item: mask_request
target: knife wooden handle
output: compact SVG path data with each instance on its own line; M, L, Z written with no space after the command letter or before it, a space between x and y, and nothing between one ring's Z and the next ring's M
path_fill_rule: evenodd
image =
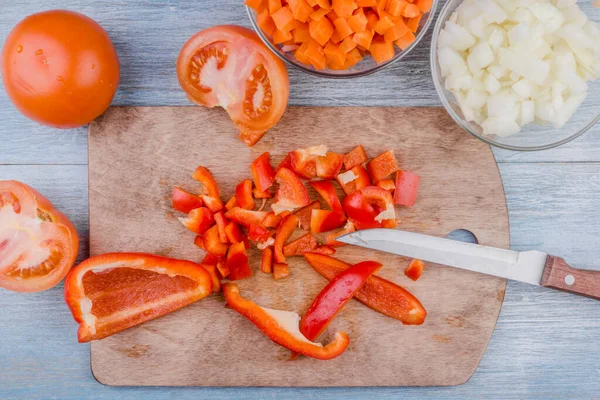
M543 275L541 282L541 286L557 289L581 295L595 299L600 300L600 271L596 271L576 269L571 267L561 258L548 255Z

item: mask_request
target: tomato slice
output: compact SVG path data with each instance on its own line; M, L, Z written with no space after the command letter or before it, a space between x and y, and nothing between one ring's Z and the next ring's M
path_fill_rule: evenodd
M177 64L177 74L181 86L192 102L211 108L219 105L226 110L234 123L240 131L240 137L247 145L252 146L263 136L265 132L277 123L286 109L289 95L289 80L285 64L273 54L252 30L242 27L230 25L222 25L209 28L199 32L187 41L180 52Z

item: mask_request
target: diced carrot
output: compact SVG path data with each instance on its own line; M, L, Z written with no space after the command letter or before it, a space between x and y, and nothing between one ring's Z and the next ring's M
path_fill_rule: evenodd
M348 68L346 62L345 62L342 64L331 62L328 61L327 65L327 69L328 68L332 70L345 70Z
M326 14L328 14L330 10L323 8L319 8L318 10L313 12L310 17L310 19L317 21L321 20L321 19L325 18Z
M274 22L269 13L267 8L265 8L257 13L257 21L258 25L265 34L272 36L276 29Z
M278 30L285 32L289 32L290 30L294 28L296 22L293 15L287 7L283 7L271 15L276 26ZM305 1L303 0L295 0L298 1Z
M353 41L359 46L360 46L364 49L369 49L372 40L374 35L374 31L369 29L367 29L362 32L355 33L353 37Z
M313 65L316 69L324 69L326 66L326 58L324 54L321 46L313 38L308 42L308 45L304 53L304 54L312 66Z
M378 17L376 13L372 12L367 12L365 14L367 18L367 28L370 29L374 29L375 24L378 22Z
M326 17L318 21L311 20L309 23L309 31L312 38L321 46L325 46L331 37L333 33L334 29L333 25Z
M398 46L401 50L405 50L407 48L414 42L416 38L414 34L411 32L409 32L401 38L394 42L396 46Z
M307 0L307 3L312 7L314 7L318 5L317 0Z
M400 17L402 13L407 5L407 1L403 0L389 0L386 8L387 12L396 17Z
M414 18L420 15L421 13L420 9L419 8L416 4L412 4L408 3L402 13L402 16L408 18Z
M346 64L349 68L353 66L357 63L362 60L362 56L360 52L356 47L349 52L347 53L346 60Z
M339 17L332 8L327 15L327 18L332 22L333 22L339 18Z
M422 15L420 15L414 18L411 18L407 20L406 25L409 29L411 32L416 33L418 29L418 27L422 17Z
M355 3L358 7L376 7L377 5L377 0L356 0Z
M259 9L261 5L263 0L245 0L244 4L251 8L255 10L257 10Z
M310 35L308 23L298 23L298 24L292 31L293 39L295 43L303 43L310 40Z
M389 42L379 38L372 42L369 50L374 60L379 64L391 60L394 56L395 52L394 45L391 41Z
M374 31L380 35L384 35L387 30L395 26L392 15L384 11L382 11L379 16L379 21L375 24Z
M287 41L292 39L293 37L291 32L284 32L277 29L273 35L272 37L275 44L281 44Z
M354 32L360 32L364 31L367 27L368 20L364 13L362 9L358 9L352 16L348 18L347 23L350 29Z
M322 8L330 10L332 9L332 6L330 0L316 0L316 4Z
M432 8L433 0L418 0L417 3L417 5L422 13L425 13L430 12L431 8Z
M304 64L306 65L310 65L310 62L305 53L308 48L308 44L310 40L301 44L301 45L294 53L294 55L299 62Z
M353 14L351 13L358 7L353 0L332 0L333 9L339 17L349 17Z
M347 19L343 18L338 18L338 19L334 21L334 25L339 35L340 39L344 39L353 33L353 31L349 25Z
M377 3L377 5L375 9L380 16L381 14L381 12L385 11L387 7L388 0L378 0Z
M350 36L345 39L342 42L339 46L339 50L343 53L345 54L349 52L357 46L357 44L353 41L352 36Z
M290 272L289 271L288 264L284 263L274 263L273 266L273 278L276 280L284 278L288 276L289 276Z
M314 11L312 7L304 0L288 0L288 4L292 14L295 19L301 22L307 22L310 16Z
M326 57L328 65L331 64L335 66L342 66L345 64L346 54L340 50L338 46L330 42L324 47L324 53Z
M330 39L330 41L331 41L336 44L340 43L342 40L342 39L338 31L336 30L335 29Z
M405 35L410 31L406 24L405 24L403 19L399 19L393 27L387 30L384 35L384 40L387 42L393 42L401 38Z
M268 0L268 5L269 13L272 14L277 11L282 7L281 0Z

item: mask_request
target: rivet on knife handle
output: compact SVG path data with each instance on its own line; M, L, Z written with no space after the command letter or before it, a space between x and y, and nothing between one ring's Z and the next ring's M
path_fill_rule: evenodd
M552 256L548 255L541 282L541 286L557 289L600 300L600 271L583 270L570 267L562 258Z

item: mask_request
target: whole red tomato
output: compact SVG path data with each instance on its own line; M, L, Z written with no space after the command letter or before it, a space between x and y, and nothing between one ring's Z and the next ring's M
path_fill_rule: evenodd
M105 30L93 20L79 13L63 10L53 10L30 15L19 23L8 36L2 50L1 72L5 89L13 104L27 117L41 124L61 128L73 128L87 124L103 113L110 104L119 84L119 60L113 45Z

